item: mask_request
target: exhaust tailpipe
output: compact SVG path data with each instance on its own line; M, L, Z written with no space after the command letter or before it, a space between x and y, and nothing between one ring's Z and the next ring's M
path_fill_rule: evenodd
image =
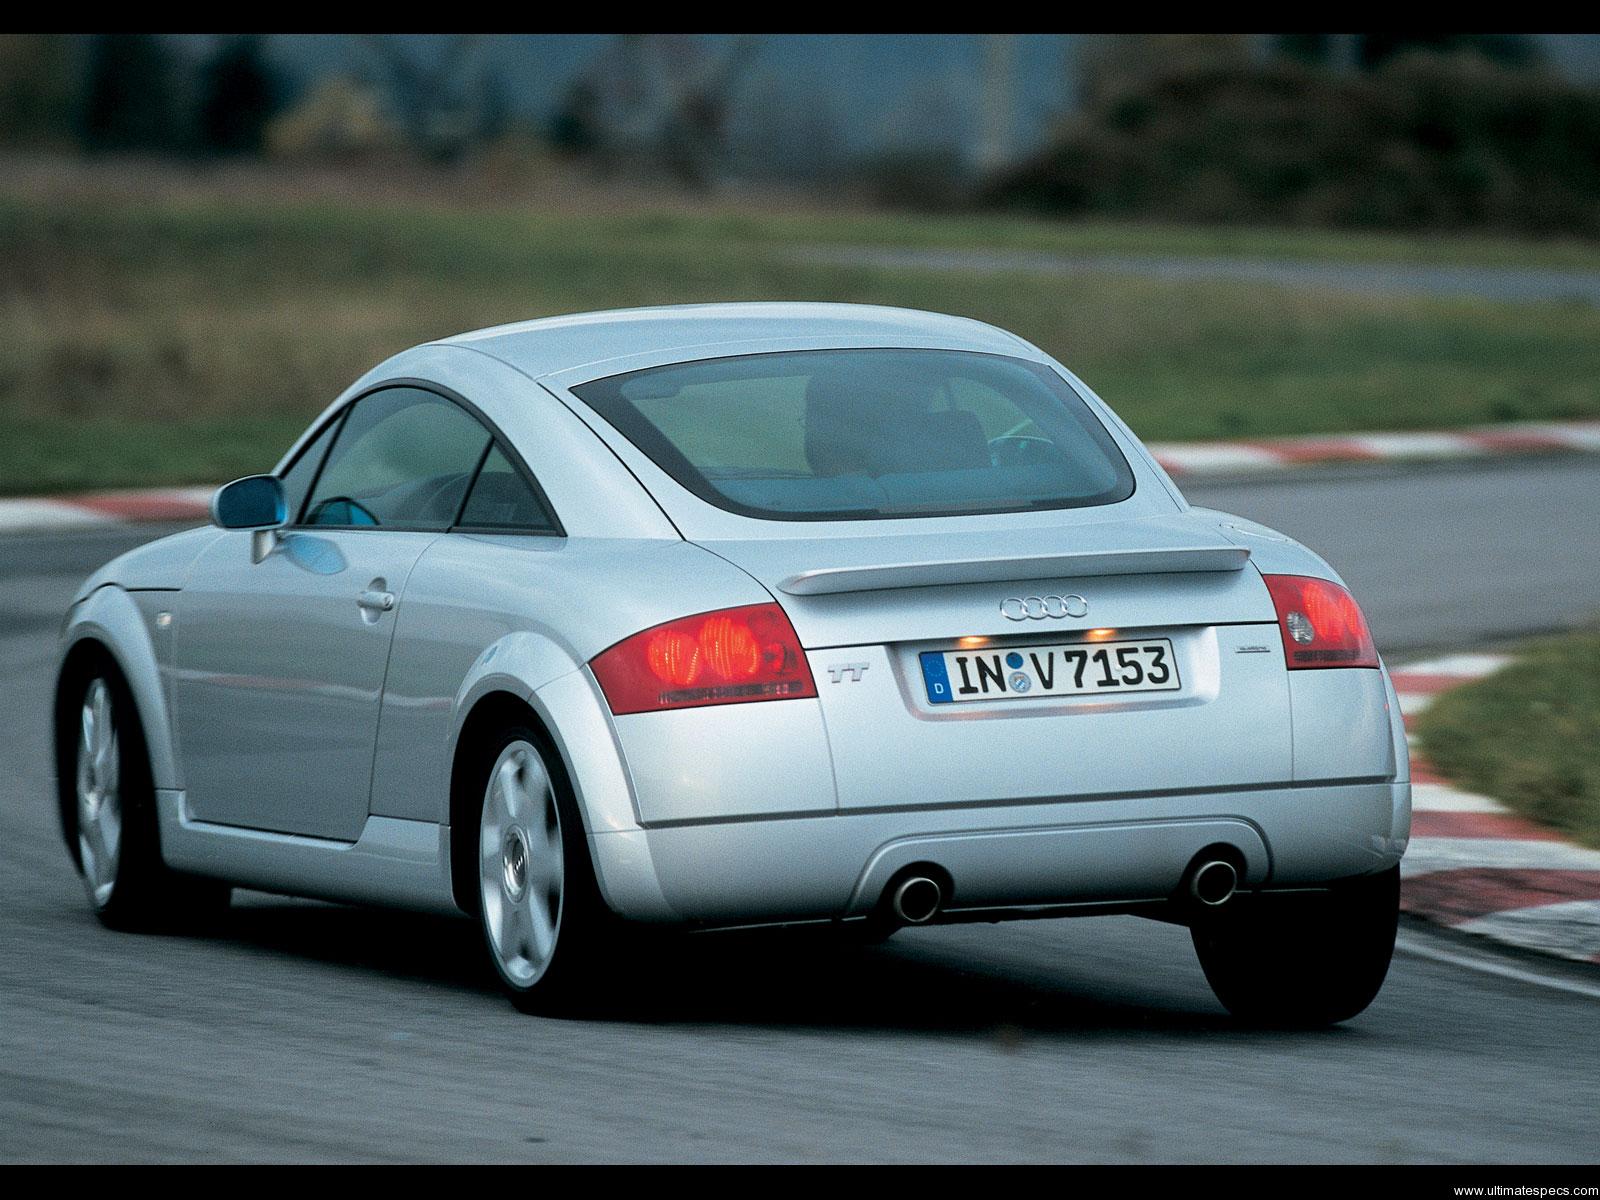
M913 875L900 882L894 889L891 896L891 908L896 919L907 925L919 925L928 923L938 912L943 899L942 889L936 881L925 876Z
M1192 899L1205 906L1215 907L1225 904L1233 895L1238 885L1238 872L1233 864L1225 860L1208 860L1198 865L1192 872L1189 879L1188 892Z

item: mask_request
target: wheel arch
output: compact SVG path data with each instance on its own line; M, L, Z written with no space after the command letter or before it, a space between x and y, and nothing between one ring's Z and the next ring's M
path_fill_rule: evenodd
M77 826L77 799L74 788L77 767L73 757L81 693L85 685L98 674L107 678L115 692L132 695L127 676L116 656L106 644L93 637L85 637L74 643L64 658L58 675L52 707L53 760L55 771L57 812L61 834L75 868L82 869ZM131 731L140 745L149 744L136 697L131 711L126 718L134 725Z
M132 716L147 759L151 784L157 789L181 787L156 651L137 605L127 591L110 584L100 587L73 609L65 629L52 702L52 762L55 768L58 810L63 836L77 865L75 797L68 795L75 768L71 760L77 688L95 666L109 667L132 700Z
M536 735L557 785L582 823L587 820L572 783L571 769L560 743L545 719L525 696L504 686L479 694L462 721L451 752L448 823L450 830L448 858L451 893L458 907L468 914L475 912L477 901L474 885L477 869L472 831L477 827L480 798L470 786L472 758L495 731L512 722L525 722Z
M477 868L468 831L476 828L478 796L462 796L463 767L486 727L509 716L525 721L542 736L546 753L579 818L590 863L606 904L615 913L633 919L669 920L675 917L660 890L635 804L631 779L602 694L577 652L549 634L521 629L497 640L481 650L461 683L452 706L455 716L442 755L441 789L445 794L437 818L448 830L445 860L453 900L468 913L475 911Z

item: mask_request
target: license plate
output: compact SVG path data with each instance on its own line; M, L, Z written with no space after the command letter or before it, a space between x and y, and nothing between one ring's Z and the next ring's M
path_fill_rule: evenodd
M1017 700L1051 696L1178 690L1181 686L1170 640L1165 639L1138 640L924 652L920 656L929 701L936 704L978 701Z

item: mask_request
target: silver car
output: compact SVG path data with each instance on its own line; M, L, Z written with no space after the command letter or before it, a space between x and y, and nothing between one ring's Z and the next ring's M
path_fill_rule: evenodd
M487 329L406 350L367 373L324 410L271 474L237 480L215 493L211 523L122 555L80 587L64 625L54 719L61 828L97 915L118 929L196 917L226 905L233 886L472 917L503 985L522 1008L578 1010L637 929L826 922L847 938L881 939L904 925L1130 912L1187 926L1215 993L1241 1019L1294 1024L1339 1022L1368 1006L1388 970L1411 813L1407 747L1396 698L1359 608L1328 563L1290 539L1245 519L1192 507L1124 423L1072 373L1022 338L971 320L881 307L734 303L594 313Z

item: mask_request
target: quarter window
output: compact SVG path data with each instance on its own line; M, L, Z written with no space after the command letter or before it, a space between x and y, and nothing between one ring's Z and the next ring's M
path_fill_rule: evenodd
M497 445L491 449L483 464L460 516L459 525L476 529L509 529L547 532L555 529L554 523L530 485Z

